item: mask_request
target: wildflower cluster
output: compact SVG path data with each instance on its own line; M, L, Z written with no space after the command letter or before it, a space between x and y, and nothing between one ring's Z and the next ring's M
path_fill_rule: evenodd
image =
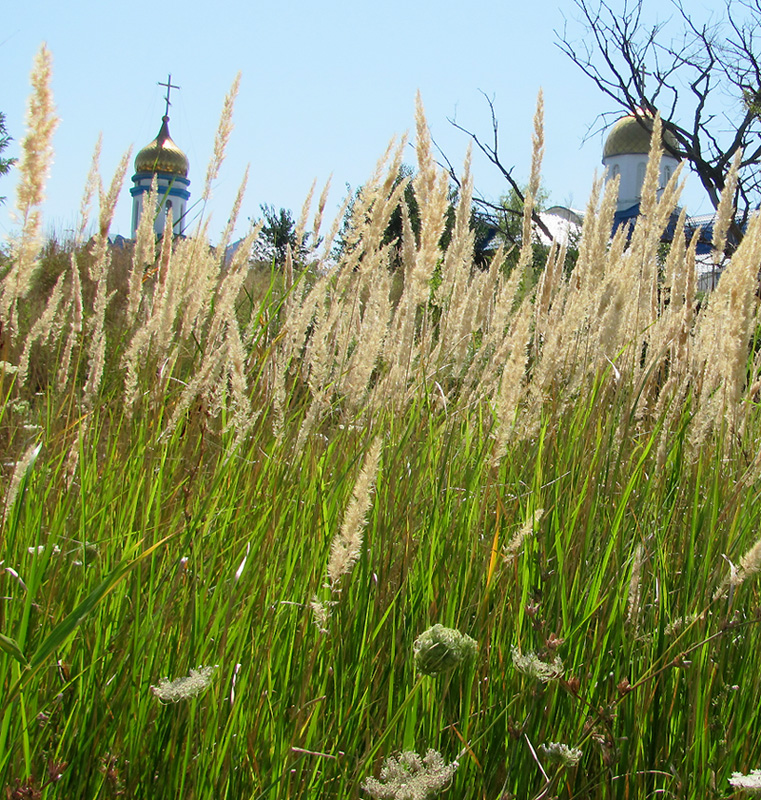
M577 765L582 757L583 753L580 749L571 747L563 743L549 742L551 743L539 745L539 750L545 757L549 761L569 767Z
M469 636L453 629L436 624L420 635L415 641L413 646L415 663L418 671L426 675L435 675L452 669L475 654L478 647L476 641Z
M206 666L195 669L191 669L189 675L170 681L166 678L162 679L157 686L151 686L151 690L162 703L174 703L197 696L207 689L211 682L212 676L217 666Z
M534 652L522 653L518 648L512 647L512 659L514 667L520 672L539 681L544 683L557 679L563 675L564 667L561 659L556 656L554 660L550 663L542 661Z
M398 758L392 757L386 759L381 770L380 780L368 777L361 786L375 800L429 800L448 787L458 766L457 760L447 764L441 754L430 748L423 758L413 751L402 752Z
M733 788L745 791L754 794L761 794L761 769L754 769L749 774L745 775L735 771L729 779L729 783Z

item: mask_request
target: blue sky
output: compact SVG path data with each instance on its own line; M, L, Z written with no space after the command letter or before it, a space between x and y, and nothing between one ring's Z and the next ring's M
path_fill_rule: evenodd
M190 158L191 195L200 194L223 99L238 70L243 74L232 141L210 204L213 232L222 229L247 163L251 173L242 218L258 216L261 202L298 211L314 179L320 188L332 173L331 209L337 209L349 184L354 189L368 177L391 137L414 129L414 95L420 89L433 135L453 163L461 165L468 139L449 124L448 116L488 138L491 128L488 106L479 90L493 98L500 122L500 150L505 164L524 182L529 170L531 127L538 89L544 89L546 152L543 173L551 202L583 208L601 155L602 135L584 139L599 113L613 108L554 44L565 15L574 20L571 0L483 0L477 6L449 0L388 0L384 3L288 0L280 7L261 0L170 3L35 0L4 9L0 48L0 72L4 77L0 101L13 142L4 155L16 155L23 132L29 72L37 49L46 41L54 60L53 90L61 122L54 140L56 155L48 185L45 215L47 230L61 233L73 227L97 135L103 132L102 174L109 181L122 153L132 144L134 154L157 134L164 108L164 89L156 85L170 74L181 90L172 93L170 134ZM493 167L474 154L475 186L494 200L508 189ZM114 232L129 236L131 168L116 213ZM14 201L14 178L0 178L0 194L9 196L0 213L0 236L14 229L8 213ZM693 214L707 209L694 178L689 181L685 204ZM718 5L694 0L696 9Z

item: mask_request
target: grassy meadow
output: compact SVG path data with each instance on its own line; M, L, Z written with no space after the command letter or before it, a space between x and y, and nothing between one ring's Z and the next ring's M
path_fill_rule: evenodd
M495 252L488 270L474 268L470 212L472 185L467 163L446 249L440 244L450 203L448 177L435 164L421 106L416 114L418 233L404 212L402 240L384 245L383 233L406 188L397 182L405 142L393 143L355 201L341 256L332 250L341 222L322 223L325 196L305 206L298 232L315 244L303 266L252 270L248 259L259 231L252 229L229 263L221 259L241 205L236 203L227 233L211 248L204 222L185 240L155 242L148 213L132 248L112 249L106 237L129 157L105 188L94 170L86 182L80 234L67 244L43 241L39 208L54 122L46 52L37 61L19 194L19 230L0 267L0 786L6 798L407 798L687 798L738 797L761 764L759 570L761 566L761 350L758 346L761 222L755 220L711 296L696 295L695 243L678 237L665 255L659 238L679 200L679 174L659 193L656 143L643 189L642 214L632 235L610 236L617 186L597 186L590 198L573 270L562 247L552 246L540 274L534 274L528 208L520 253ZM204 195L207 199L230 132L233 93L227 98ZM540 99L535 124L529 193L537 193L543 146ZM461 658L457 635L418 639L436 624L473 638L478 649ZM732 209L725 202L714 235L721 250ZM93 213L96 234L85 241Z

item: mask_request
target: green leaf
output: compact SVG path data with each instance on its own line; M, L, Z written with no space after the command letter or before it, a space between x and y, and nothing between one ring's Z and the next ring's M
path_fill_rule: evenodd
M10 655L24 667L29 667L29 663L23 653L17 642L13 639L2 634L0 634L0 649Z
M56 625L39 646L31 658L30 663L32 669L36 669L50 656L63 645L70 636L95 608L104 597L113 590L132 568L147 557L170 537L166 537L132 560L125 559L107 576L105 580L88 595L63 621Z
M35 651L28 662L24 659L24 664L28 667L11 688L4 700L5 708L14 700L23 687L43 665L49 657L64 644L100 603L134 567L150 555L172 536L168 536L156 543L131 560L127 555L116 567L66 618L56 625ZM15 645L19 655L23 658L21 651L13 640L5 637L7 643L3 645L3 649ZM9 650L10 654L17 657L13 651Z

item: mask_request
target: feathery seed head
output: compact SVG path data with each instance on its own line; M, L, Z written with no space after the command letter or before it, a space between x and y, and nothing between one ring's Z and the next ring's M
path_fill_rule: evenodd
M503 557L506 562L517 555L525 539L533 534L534 530L544 513L544 509L537 509L524 523L521 527L513 536L510 541L503 549Z
M32 90L27 109L27 133L21 144L22 154L18 169L19 177L16 191L21 230L15 245L15 262L0 284L0 322L9 322L12 331L16 326L16 302L29 293L33 277L38 265L37 256L42 243L42 217L40 207L44 198L44 190L53 156L52 137L59 121L55 114L51 89L52 59L47 47L43 45L37 55L31 77Z
M350 572L360 555L365 527L377 476L382 446L382 438L376 437L369 449L362 469L355 484L352 497L346 509L341 530L334 538L331 544L331 552L327 568L327 573L330 587L336 589L341 576Z
M240 71L236 76L230 90L225 98L219 123L215 138L213 154L207 169L202 199L207 202L211 194L212 184L218 175L220 167L224 159L226 149L233 127L232 119L234 106L240 84L241 76Z
M331 614L331 602L324 603L315 595L309 603L313 613L313 621L318 630L322 634L327 634L329 631L329 621Z

